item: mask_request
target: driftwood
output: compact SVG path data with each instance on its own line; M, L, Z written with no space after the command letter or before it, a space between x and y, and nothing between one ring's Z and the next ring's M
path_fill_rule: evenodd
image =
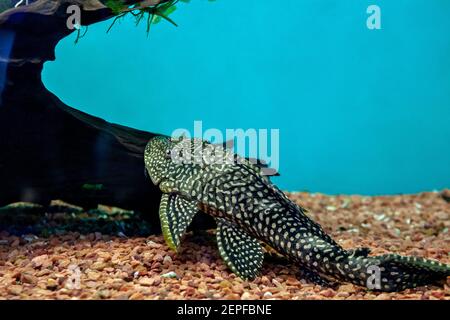
M0 16L0 206L19 201L26 201L47 205L51 199L60 199L87 208L96 207L99 203L142 212L151 223L159 228L158 211L160 192L144 175L143 151L146 144L154 134L107 122L67 106L45 88L41 80L41 71L45 61L54 60L54 50L59 41L74 31L67 28L67 7L74 4L79 5L82 10L81 24L86 26L113 17L112 11L97 0L39 0L28 5L5 11ZM205 220L200 217L195 223L201 227ZM162 0L145 1L146 6ZM129 1L129 3L141 3L138 1ZM206 226L211 223L206 219Z

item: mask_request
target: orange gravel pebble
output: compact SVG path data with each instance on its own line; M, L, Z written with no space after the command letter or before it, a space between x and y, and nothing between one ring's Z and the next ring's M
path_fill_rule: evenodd
M378 300L407 299L433 299L450 300L450 278L441 286L422 287L397 293L372 292L352 284L345 283L334 289L320 287L297 277L295 265L270 258L266 259L261 275L253 281L245 281L232 274L224 264L218 254L213 231L194 235L187 234L178 253L171 252L161 236L137 237L125 237L105 235L98 232L87 234L68 232L44 238L28 235L27 238L14 236L0 230L0 299L190 299L371 299ZM319 223L345 248L370 247L375 255L389 252L426 257L450 264L450 216L449 191L400 196L328 196L320 194L288 193L289 197L309 209L308 214Z

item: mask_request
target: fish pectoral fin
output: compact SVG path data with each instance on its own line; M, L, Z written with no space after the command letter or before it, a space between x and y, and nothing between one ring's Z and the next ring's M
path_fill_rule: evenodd
M219 251L221 256L229 268L240 277L244 279L254 279L258 274L262 266L263 259L264 257L262 247L258 240L252 237L242 229L223 219L219 218L217 220L217 230L216 234Z
M177 251L182 237L193 218L198 211L197 203L194 201L187 200L176 194L170 194L164 193L161 198L159 213L161 226L164 238L167 244L172 250Z
M270 246L266 244L262 244L264 255L265 258L278 263L279 264L285 264L289 263L289 261L286 256L283 255L276 250Z
M160 182L159 187L162 192L168 194L173 192L176 191L175 188L175 184L173 181L167 180L163 180L165 181Z

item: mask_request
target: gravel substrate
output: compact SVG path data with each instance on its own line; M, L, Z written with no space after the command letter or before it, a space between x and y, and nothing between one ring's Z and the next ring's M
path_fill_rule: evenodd
M0 298L7 299L379 299L450 299L450 278L440 287L434 286L409 289L399 293L377 293L349 284L343 284L335 290L311 284L295 277L297 267L278 259L266 259L261 276L251 282L243 281L230 272L218 256L213 231L187 235L178 254L170 251L161 236L136 237L96 232L83 234L68 230L46 237L40 237L30 234L18 236L9 231L0 231ZM297 200L310 211L310 216L317 221L346 248L366 246L372 248L374 255L390 252L426 257L450 264L450 203L450 191L439 193L426 193L411 195L380 197L342 196L328 196L320 194L290 193L291 198Z

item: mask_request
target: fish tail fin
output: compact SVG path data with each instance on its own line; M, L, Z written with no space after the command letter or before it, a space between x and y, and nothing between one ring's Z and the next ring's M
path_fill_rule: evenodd
M397 291L424 285L434 284L450 276L450 266L433 260L418 257L402 256L395 254L386 254L386 255L366 257L368 256L352 256L348 257L348 267L349 271L346 275L347 280L356 284L365 286L370 289L390 292Z

